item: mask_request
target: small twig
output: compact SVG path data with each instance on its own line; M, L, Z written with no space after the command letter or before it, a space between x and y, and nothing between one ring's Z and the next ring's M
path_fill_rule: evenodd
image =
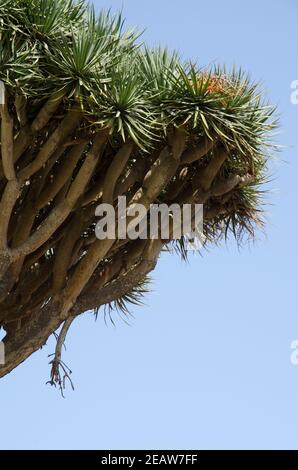
M65 321L59 334L55 334L57 341L55 352L48 357L55 356L50 362L51 368L50 380L46 383L56 387L58 385L62 396L64 399L64 391L66 387L66 379L68 379L73 390L74 390L74 386L72 380L70 376L72 372L68 366L61 360L63 345L65 348L65 339L69 329L75 317L70 317Z

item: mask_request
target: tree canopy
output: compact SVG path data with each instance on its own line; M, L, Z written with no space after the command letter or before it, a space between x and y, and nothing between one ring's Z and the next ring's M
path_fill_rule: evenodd
M207 68L184 60L176 53L161 48L151 49L142 43L139 31L124 28L123 16L104 12L98 13L84 1L64 0L0 0L0 78L5 88L5 100L1 108L0 229L0 324L5 330L6 364L0 368L0 376L6 374L44 344L48 337L63 324L53 362L52 381L61 384L61 347L73 318L88 310L97 311L106 304L127 314L127 302L138 303L147 289L147 275L153 269L162 250L177 250L185 257L185 240L100 240L94 236L95 209L99 202L115 203L117 196L126 195L130 203L141 202L148 208L154 202L178 203L193 202L204 203L204 232L206 243L214 243L231 233L240 242L244 235L253 236L255 228L262 223L262 199L268 174L268 162L275 150L270 136L276 125L273 108L264 100L262 89L241 70L218 66Z

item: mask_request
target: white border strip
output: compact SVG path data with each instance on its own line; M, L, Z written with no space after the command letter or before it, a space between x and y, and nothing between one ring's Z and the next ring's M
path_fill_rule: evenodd
M0 81L0 105L4 105L5 103L5 86L3 81Z
M0 365L4 365L5 363L5 346L3 341L0 341Z

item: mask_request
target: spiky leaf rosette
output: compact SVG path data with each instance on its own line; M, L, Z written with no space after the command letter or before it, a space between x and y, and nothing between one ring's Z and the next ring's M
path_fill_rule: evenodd
M115 204L118 196L125 195L130 205L141 203L149 210L151 203L205 203L204 228L207 242L214 242L231 230L238 239L245 232L252 234L256 224L260 223L260 185L265 181L267 162L273 148L268 140L275 125L272 108L263 102L260 90L241 72L215 68L207 70L182 62L178 56L161 49L151 50L139 44L137 32L124 30L122 18L105 12L98 15L82 1L64 0L0 0L0 78L5 88L5 102L1 107L0 230L0 324L6 331L6 364L0 368L0 375L5 375L45 343L49 336L64 324L53 363L52 379L60 384L61 346L72 319L85 311L98 309L107 304L127 313L126 302L137 303L144 292L148 273L154 268L161 251L173 243L172 239L138 240L100 240L95 237L95 208L101 202ZM184 255L185 242L182 238L176 245Z

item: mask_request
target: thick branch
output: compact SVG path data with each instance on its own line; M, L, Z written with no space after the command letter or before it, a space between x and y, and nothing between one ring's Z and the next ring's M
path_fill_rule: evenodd
M81 121L82 117L82 113L75 105L68 113L53 133L42 147L39 152L35 159L26 167L20 171L19 178L24 181L31 177L35 173L40 170L47 161L57 149L75 129Z
M208 139L210 138L205 137L196 147L192 149L188 149L182 154L181 159L181 164L187 164L192 163L199 160L207 154L213 147L215 143L215 141Z
M103 186L103 194L102 198L104 203L113 204L115 187L119 177L123 171L128 160L129 159L133 149L133 142L127 142L118 152L114 158L113 158L112 162L109 167L106 174Z

